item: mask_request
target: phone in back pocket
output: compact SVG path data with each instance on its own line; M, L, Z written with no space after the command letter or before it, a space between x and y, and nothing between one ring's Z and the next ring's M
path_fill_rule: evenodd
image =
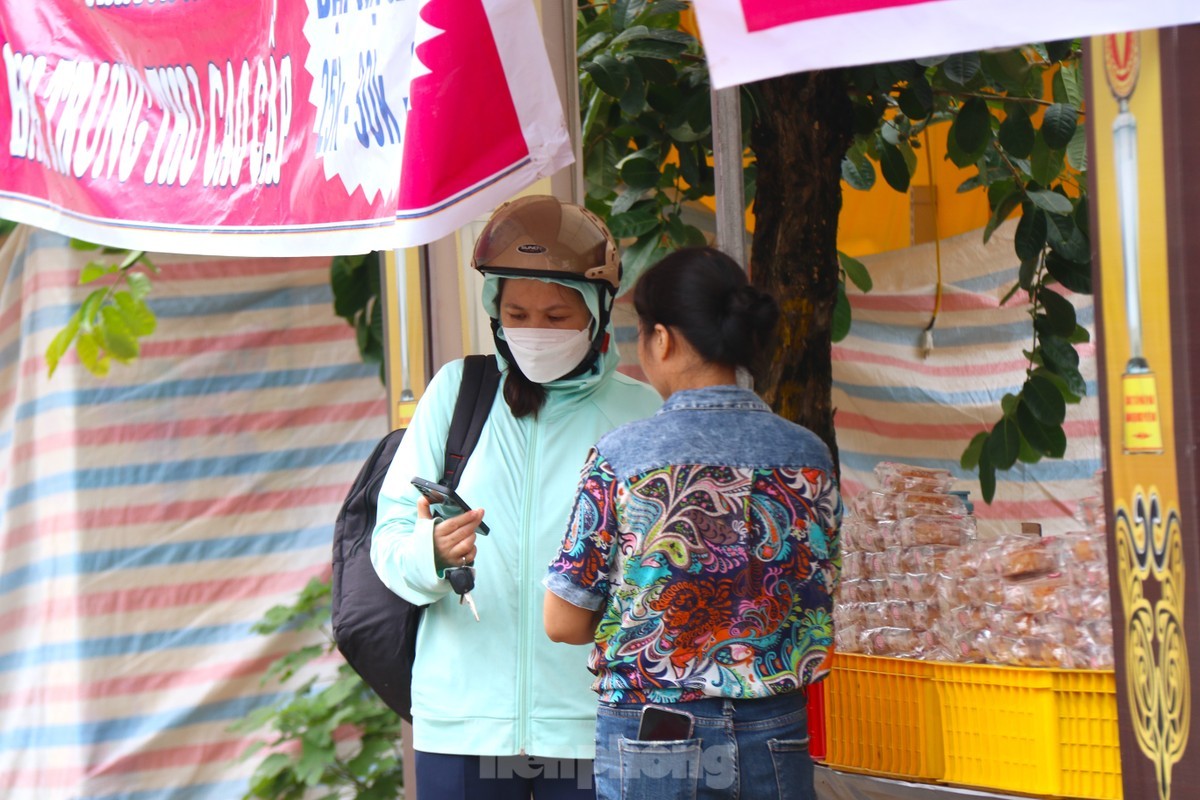
M661 706L648 705L642 708L637 739L643 741L678 741L692 738L694 729L694 716L688 712Z

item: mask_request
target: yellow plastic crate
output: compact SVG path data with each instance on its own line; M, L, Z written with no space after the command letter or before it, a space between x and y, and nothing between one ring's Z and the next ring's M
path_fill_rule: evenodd
M937 698L931 676L932 663L839 653L834 656L830 675L826 680L826 764L837 769L921 780L939 780L943 773L941 729Z
M1121 773L1115 677L1112 671L1054 671L1054 689L1058 718L1059 761L1061 784L1058 791L1061 796L1076 798L1096 798L1100 800L1121 800L1123 796Z
M1112 672L1101 672L932 663L931 667L941 706L944 782L1044 796L1120 800L1122 795L1116 721L1115 679Z

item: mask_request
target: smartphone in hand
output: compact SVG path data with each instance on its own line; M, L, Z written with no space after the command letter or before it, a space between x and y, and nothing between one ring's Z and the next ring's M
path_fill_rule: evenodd
M666 707L649 705L642 708L637 739L641 741L677 741L693 738L694 718L691 713Z
M430 502L431 506L438 506L444 518L454 517L472 510L454 491L442 485L415 476L411 482L426 499ZM476 530L481 534L486 535L491 531L481 519Z

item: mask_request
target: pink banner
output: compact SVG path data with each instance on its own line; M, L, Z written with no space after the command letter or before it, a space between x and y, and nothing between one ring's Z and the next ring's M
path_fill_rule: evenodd
M1128 0L884 0L695 0L696 12L714 87L721 88L796 72L918 58L1123 31L1181 25L1200 21L1200 0L1154 0L1145 3Z
M110 244L153 250L217 254L335 254L410 245L437 239L572 159L568 137L533 7L527 0L41 0L0 7L3 87L0 93L0 216Z
M755 31L806 20L927 2L933 2L937 0L741 0L748 30Z

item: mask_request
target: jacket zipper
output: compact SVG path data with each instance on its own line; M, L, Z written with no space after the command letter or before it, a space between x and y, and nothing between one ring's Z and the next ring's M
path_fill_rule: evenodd
M532 421L525 473L525 484L521 520L520 549L518 554L520 591L519 601L518 654L518 743L520 756L527 755L526 748L528 741L528 687L531 672L529 638L531 634L529 630L530 595L528 568L529 538L533 500L536 491L534 466L537 460L536 452L540 424L536 416Z

